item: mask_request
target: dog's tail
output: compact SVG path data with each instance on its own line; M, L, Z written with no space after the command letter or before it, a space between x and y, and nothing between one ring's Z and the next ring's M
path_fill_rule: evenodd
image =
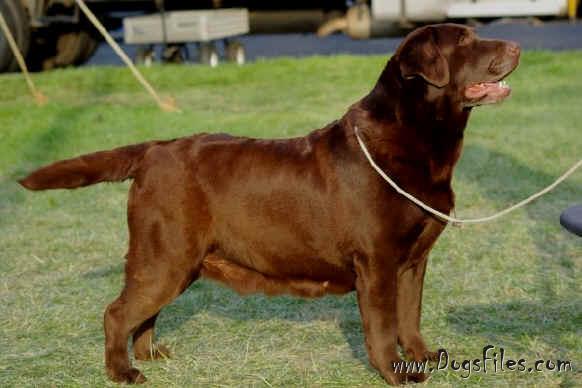
M41 168L29 174L26 178L19 180L20 185L30 190L65 189L77 188L102 182L122 181L129 178L133 178L147 150L153 145L161 142L147 142L104 151L96 152L69 159L56 162Z

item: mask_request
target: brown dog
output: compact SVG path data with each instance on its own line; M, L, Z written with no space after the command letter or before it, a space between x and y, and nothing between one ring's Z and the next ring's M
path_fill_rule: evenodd
M213 134L200 134L175 140L150 142L94 153L55 163L34 172L20 182L30 190L82 187L100 182L133 179L128 202L129 250L127 254L125 289L105 311L106 361L107 374L116 382L145 382L145 377L129 363L127 340L132 334L135 357L142 360L160 357L168 351L162 347L151 348L157 313L201 276L223 282L242 294L260 292L270 295L285 293L311 297L356 290L370 362L390 384L425 380L425 374L394 372L394 362L399 362L398 344L411 360L433 359L436 353L429 351L419 331L422 290L428 252L446 225L394 191L371 167L355 140L354 129L357 125L376 163L406 190L438 210L449 214L455 202L451 181L454 166L460 155L464 131L472 106L502 101L511 91L501 80L517 67L520 51L517 43L479 39L469 27L447 24L420 28L409 35L386 66L372 92L351 107L341 119L300 138L284 140L260 140Z

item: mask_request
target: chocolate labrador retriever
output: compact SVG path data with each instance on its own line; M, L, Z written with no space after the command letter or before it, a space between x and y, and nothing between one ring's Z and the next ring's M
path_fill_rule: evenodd
M370 362L390 384L425 380L424 373L395 373L394 363L400 361L398 345L411 360L433 359L436 353L429 351L420 332L421 299L428 252L446 225L393 190L372 168L357 143L354 131L356 126L377 164L410 193L440 211L449 213L455 204L451 182L453 169L461 153L464 129L473 106L499 102L511 93L502 79L516 68L521 49L513 42L479 39L473 30L459 25L448 24L423 27L410 33L387 64L371 92L349 108L344 117L297 139L261 140L218 134L200 134L168 141L153 141L80 156L41 168L19 182L28 189L37 190L80 187L106 181L133 179L128 200L129 248L125 267L126 283L121 295L107 307L104 319L106 343L105 358L108 377L117 382L140 383L146 378L132 366L128 356L128 339L132 334L135 359L148 360L170 354L164 346L152 346L155 322L160 310L184 291L196 278L205 277L226 284L242 294L261 292L272 295L285 293L307 297L346 293L356 289Z

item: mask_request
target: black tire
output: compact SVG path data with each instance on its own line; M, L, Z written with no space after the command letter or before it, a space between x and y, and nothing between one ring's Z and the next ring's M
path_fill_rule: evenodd
M22 55L26 57L29 49L30 39L30 28L29 17L20 0L4 0L0 2L0 11L4 17L9 28L12 33ZM18 64L15 58L4 34L0 32L0 72L13 71L18 70Z
M202 42L199 47L199 60L201 64L207 65L211 67L216 67L219 62L218 52L214 43L215 42Z
M85 35L84 42L82 48L75 64L78 65L86 63L93 55L99 45L100 41L97 37L95 33L92 33L85 29L83 32Z
M39 30L33 37L32 48L29 53L27 60L29 66L33 71L48 70L56 68L71 66L77 66L87 62L95 52L99 44L99 40L96 34L91 31L91 26L73 26L73 28L68 27L65 29Z
M246 60L246 56L245 52L244 47L239 41L233 40L235 41L228 41L225 46L226 58L229 62L235 63L239 65L243 65Z
M40 29L32 33L31 42L31 46L26 61L30 71L43 71L43 64L47 59L56 56L56 37L53 31L48 29Z
M48 55L42 59L42 69L47 70L54 68L59 68L79 65L85 63L92 55L97 47L98 42L95 36L88 31L80 30L63 32L58 35L55 41L50 43L55 45L54 50L49 49L45 51ZM50 52L54 52L54 56L49 55Z

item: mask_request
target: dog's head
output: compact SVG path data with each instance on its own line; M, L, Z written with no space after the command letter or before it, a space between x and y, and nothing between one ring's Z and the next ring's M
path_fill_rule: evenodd
M502 80L516 68L519 62L520 50L519 45L514 42L498 40L480 39L472 29L465 26L453 24L442 24L423 27L409 34L395 53L393 60L397 62L399 72L404 84L416 88L421 87L429 100L444 100L463 108L499 102L509 96L512 89Z

